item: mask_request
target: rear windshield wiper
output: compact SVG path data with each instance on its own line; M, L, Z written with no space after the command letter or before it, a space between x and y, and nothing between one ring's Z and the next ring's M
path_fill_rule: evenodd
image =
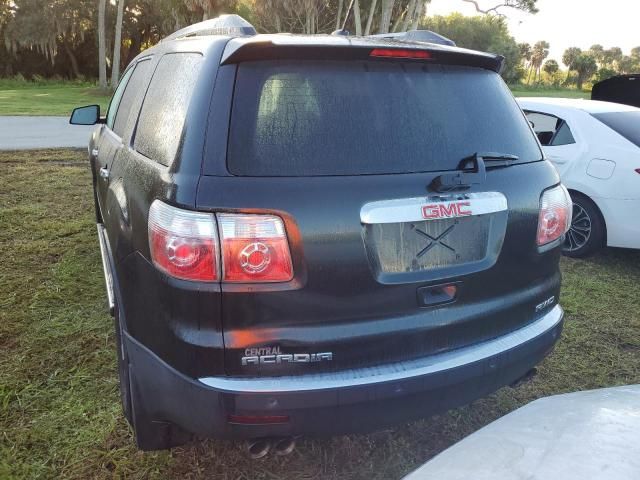
M508 167L520 158L516 155L493 152L487 152L483 153L477 152L475 154L462 160L458 166L456 171L438 176L429 184L429 189L439 192L447 192L457 190L470 188L473 184L478 184L483 183L486 179L486 163L490 162L492 167ZM467 168L469 163L472 163L471 168Z

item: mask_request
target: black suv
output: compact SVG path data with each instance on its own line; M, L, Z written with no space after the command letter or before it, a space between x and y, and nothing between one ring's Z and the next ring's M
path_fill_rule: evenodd
M545 160L535 136L499 74L504 58L441 44L395 39L340 36L254 35L251 27L228 16L187 27L139 55L126 69L104 119L95 105L74 110L71 123L99 124L90 141L97 223L111 310L115 317L122 402L141 449L166 448L184 441L191 434L228 438L284 437L370 430L465 404L519 379L550 352L562 330L559 257L571 214L571 202L553 167Z

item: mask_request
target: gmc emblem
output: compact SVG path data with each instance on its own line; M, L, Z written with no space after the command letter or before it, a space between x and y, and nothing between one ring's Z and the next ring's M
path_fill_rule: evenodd
M470 201L457 201L459 202L441 203L429 204L422 207L422 214L423 218L428 220L432 219L451 218L466 216L469 216L473 214L470 208L471 206Z

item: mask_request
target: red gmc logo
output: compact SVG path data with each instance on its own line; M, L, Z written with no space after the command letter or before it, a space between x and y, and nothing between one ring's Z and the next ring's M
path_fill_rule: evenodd
M452 218L472 215L472 211L468 208L465 208L471 206L470 202L466 201L459 201L461 202L442 203L430 204L422 207L422 215L424 219L429 219Z

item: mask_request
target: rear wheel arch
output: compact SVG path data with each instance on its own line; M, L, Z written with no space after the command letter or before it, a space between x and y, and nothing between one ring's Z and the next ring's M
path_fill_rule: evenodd
M604 228L604 240L606 245L607 231L607 223L602 211L596 202L588 195L579 190L572 188L567 188L573 200L573 196L581 197L586 199L591 202L596 209L602 221Z

